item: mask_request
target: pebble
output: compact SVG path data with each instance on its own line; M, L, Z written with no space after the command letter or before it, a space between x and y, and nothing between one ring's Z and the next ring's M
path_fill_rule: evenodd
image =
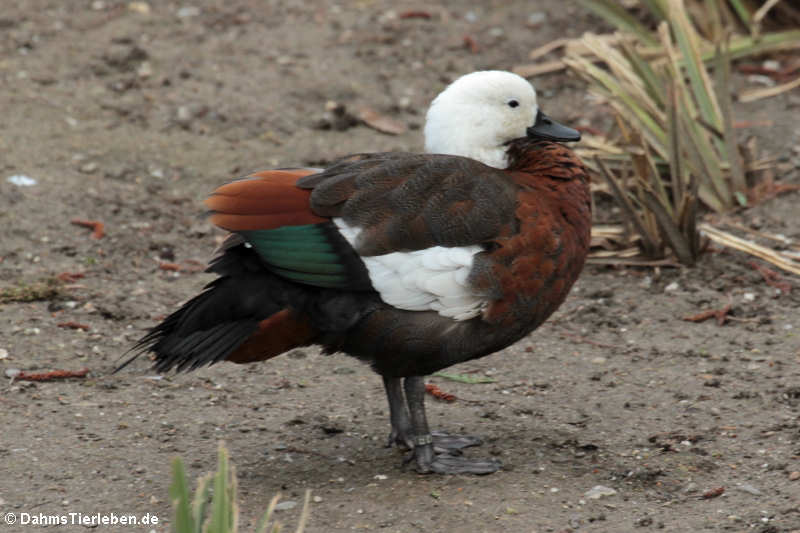
M143 78L150 78L153 74L153 69L151 63L148 61L143 61L137 69L137 73L138 77Z
M94 173L99 167L99 165L95 162L88 162L84 164L78 169L83 173L88 174Z
M752 74L747 77L747 81L751 83L765 85L763 86L771 87L775 86L775 81L771 78L769 76L756 74Z
M678 290L679 289L679 285L677 282L673 281L664 288L664 292L673 292Z
M128 3L128 8L130 11L144 15L149 15L151 11L150 5L148 3L140 1L136 1Z
M179 123L187 123L193 118L190 110L188 106L179 106L176 113L176 118Z
M177 14L178 18L187 18L194 17L200 15L200 9L195 6L185 6L178 9Z
M597 500L607 496L612 496L617 494L616 490L612 488L600 485L596 485L585 493L585 496L589 499Z
M735 487L739 490L755 496L763 495L761 491L752 485L748 484L742 484Z
M541 23L545 21L548 15L544 12L534 12L528 15L528 25L536 25Z
M323 501L323 498L319 496L315 496L314 495L313 500L315 503L319 503Z
M5 349L0 348L0 360L5 359L7 358L9 354L7 350Z
M602 364L606 363L607 359L605 357L601 357L600 356L593 358L591 361L591 363L596 364Z
M296 507L298 502L294 501L288 500L286 501L280 502L276 504L274 509L277 511L290 510Z
M746 302L753 302L755 299L755 294L753 293L748 292L743 294L743 300Z
M5 376L12 379L19 375L22 371L19 369L13 368L9 368L5 370Z
M800 479L800 471L792 471L788 476L790 481L796 481Z
M37 181L35 179L25 175L13 175L8 177L6 181L14 185L22 187L37 185Z

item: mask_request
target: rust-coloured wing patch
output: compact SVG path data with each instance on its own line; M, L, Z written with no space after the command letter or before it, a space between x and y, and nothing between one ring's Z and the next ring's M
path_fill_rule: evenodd
M263 171L219 187L204 203L212 212L210 219L213 224L229 231L265 230L288 226L314 224L328 221L328 219L314 214L309 205L310 191L298 188L295 183L302 177L316 173L317 169L292 169Z
M225 359L229 361L241 364L265 360L279 355L297 347L307 345L311 342L315 334L313 328L301 318L296 316L286 308L259 322L258 330Z

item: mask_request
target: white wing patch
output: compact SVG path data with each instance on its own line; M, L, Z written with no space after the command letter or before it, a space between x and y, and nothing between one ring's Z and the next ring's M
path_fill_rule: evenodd
M470 319L480 314L489 301L472 291L467 280L473 264L474 255L484 250L479 246L449 247L436 246L426 249L408 252L396 252L377 256L361 257L367 269L373 286L385 303L400 309L417 311L434 310L440 314L458 321ZM340 232L351 245L355 246L360 229L349 225L340 218L333 219Z

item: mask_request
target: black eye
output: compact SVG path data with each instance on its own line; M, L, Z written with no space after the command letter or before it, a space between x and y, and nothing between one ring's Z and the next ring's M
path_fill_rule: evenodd
M513 99L507 103L509 107L514 108L518 107L519 106L519 102L517 100Z

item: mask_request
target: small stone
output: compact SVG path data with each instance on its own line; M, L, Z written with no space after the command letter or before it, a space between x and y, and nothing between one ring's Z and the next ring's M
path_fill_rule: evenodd
M90 174L96 172L99 167L99 165L95 162L88 162L84 164L79 168L79 171L86 174Z
M735 487L739 490L755 496L763 495L761 491L752 485L748 484L742 484Z
M9 368L5 370L5 376L12 379L16 377L21 373L20 369L13 368Z
M41 331L39 328L35 327L30 327L32 328L26 328L23 330L23 334L29 336L39 335Z
M604 357L599 356L594 358L591 361L591 363L596 364L602 364L606 363L607 359Z
M99 11L105 9L106 5L104 1L100 0L96 0L91 3L91 9L97 11Z
M384 480L388 479L388 476L381 474L379 474L374 476L374 479L379 480Z
M22 187L37 185L37 181L35 179L25 175L13 175L8 177L6 181L14 185Z
M5 359L7 358L9 354L7 350L5 349L0 348L0 360Z
M528 15L528 21L527 21L529 25L537 25L543 23L547 18L547 14L544 12L534 12Z
M800 479L800 471L792 471L788 476L790 481L796 481Z
M188 106L179 106L176 113L176 117L179 122L182 123L186 122L187 124L191 120L192 114Z
M679 285L677 282L673 281L664 288L664 292L674 292L678 290L679 289Z
M150 78L153 74L153 69L151 63L148 61L143 61L137 69L137 73L138 77L143 78Z
M752 74L747 77L747 81L751 83L763 85L769 87L775 86L775 81L771 78L769 76L757 74Z
M200 9L195 6L185 6L180 8L179 8L176 14L180 18L187 18L194 17L200 15Z
M149 15L151 11L150 5L148 3L140 1L135 1L128 4L128 8L130 11L144 15Z
M286 501L280 502L276 504L274 509L277 511L291 510L297 506L297 502L295 501L288 500Z
M753 293L748 292L743 294L743 300L746 302L753 302L755 299L755 294Z
M319 496L315 496L314 495L313 500L315 503L319 503L323 501L323 498Z
M596 485L585 493L585 496L589 499L595 500L600 499L604 497L616 495L617 491L612 488L600 485Z

